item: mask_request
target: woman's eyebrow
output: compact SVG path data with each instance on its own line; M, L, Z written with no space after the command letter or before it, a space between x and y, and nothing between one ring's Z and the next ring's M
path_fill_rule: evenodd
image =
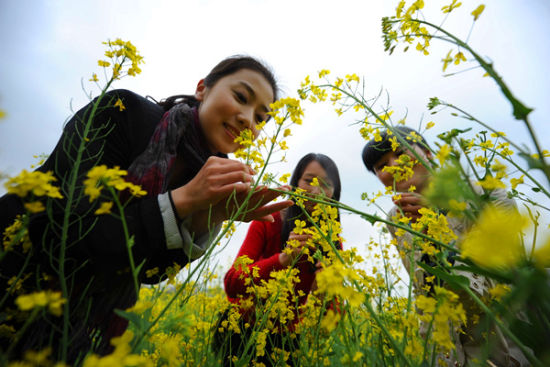
M252 99L256 100L256 94L254 90L248 83L244 81L240 81L239 84L243 86L248 92ZM269 108L265 105L262 105L261 107L264 112L269 112Z
M327 177L317 176L317 175L309 173L306 173L302 176L305 178L313 178L315 177L324 182L333 182Z

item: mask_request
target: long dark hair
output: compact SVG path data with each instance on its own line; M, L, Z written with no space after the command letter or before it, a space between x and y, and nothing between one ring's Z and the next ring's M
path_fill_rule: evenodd
M278 99L278 93L279 89L274 75L271 69L262 62L250 56L237 55L226 58L217 64L204 79L204 86L211 88L222 78L237 72L240 70L245 69L251 70L260 73L267 80L272 88L274 97L274 101ZM162 100L158 104L163 107L166 112L176 104L184 102L191 106L198 106L199 102L194 95L175 95Z
M341 188L341 183L338 169L334 161L326 155L319 153L309 153L300 159L294 170L290 180L290 184L294 190L295 189L307 166L314 161L318 162L326 172L334 187L332 199L336 200L340 200ZM284 248L290 234L294 228L294 221L297 219L303 219L304 216L302 207L301 209L298 205L294 205L287 209L286 210L281 235L281 247ZM339 212L337 220L340 221Z

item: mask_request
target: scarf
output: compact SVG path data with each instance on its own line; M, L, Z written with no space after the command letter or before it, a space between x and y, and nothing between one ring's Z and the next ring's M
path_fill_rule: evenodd
M182 177L178 179L178 184L183 185L190 181L198 172L212 154L209 149L198 119L198 111L196 107L192 107L184 103L179 103L165 113L155 129L147 147L131 164L128 169L128 180L135 184L139 184L147 192L147 196L154 196L165 192L169 189L170 175L171 169L177 157L183 157L185 163ZM216 156L228 157L220 153Z

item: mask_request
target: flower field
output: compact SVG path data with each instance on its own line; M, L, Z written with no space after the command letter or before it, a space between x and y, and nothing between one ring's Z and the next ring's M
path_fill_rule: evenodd
M431 144L431 160L401 154L397 165L383 169L392 175L395 183L376 193L363 193L364 207L355 208L322 195L314 198L302 190L279 190L291 176L272 170L274 161L292 147L287 138L297 129L310 129L303 120L308 106L315 104L335 113L343 128L354 129L367 141L381 141L388 130L393 151L412 150L422 137L400 135L395 128L407 124L406 116L400 116L356 74L334 75L327 69L305 76L298 91L271 104L271 122L259 124L260 134L256 140L248 129L235 140L241 147L233 157L250 165L257 173L255 185L265 185L282 192L303 209L307 200L317 203L311 215L304 211L312 227L297 219L294 232L310 235L315 250L303 250L302 258L320 267L314 288L303 305L299 300L304 295L294 289L300 281L296 267L271 272L269 279L262 279L248 257L239 258L234 265L247 289L238 306L227 299L222 282L227 269L213 268L209 257L232 237L237 220L256 208L246 200L225 223L205 255L182 268L176 262L161 270L134 261L134 236L128 230L125 195L137 199L147 194L142 188L126 179L128 171L98 164L80 178L76 172L59 183L52 172L26 171L4 180L6 191L22 199L25 213L3 231L0 249L0 270L5 268L15 251L22 266L16 275L4 280L7 288L0 293L0 366L227 366L265 366L264 359L277 366L487 366L514 365L509 356L530 366L550 365L550 222L550 172L548 144L535 134L537 121L530 121L531 108L521 103L490 59L467 43L479 18L485 16L485 4L466 11L457 0L443 2L403 1L396 3L395 13L381 20L386 52L406 51L440 59L442 73L477 73L494 81L496 89L510 104L512 119L529 134L530 141L518 141L502 132L494 121L481 121L462 107L435 97L426 102L430 120L418 129L421 134L437 125L437 117L447 112L456 120L455 127L438 135L438 140ZM116 309L117 315L129 323L123 334L106 341L91 331L92 347L85 353L71 356L74 312L86 309L86 285L75 285L72 270L65 266L66 252L76 243L67 230L85 216L111 216L120 222L126 245L131 296L138 300L132 307ZM98 64L102 72L92 74L86 81L101 88L78 142L71 142L75 168L90 158L86 148L106 131L92 128L93 117L107 107L121 112L127 108L121 99L107 100L106 94L122 78L140 75L143 58L132 43L118 39L104 42L107 50ZM376 215L381 197L399 201L403 193L394 184L411 178L417 165L423 165L433 178L423 194L428 202L415 221L402 213ZM359 255L355 244L344 242L338 211L353 214L379 230L379 236L368 243L381 260L370 272L358 265L366 260ZM36 216L45 218L61 240L53 244L42 238L54 273L31 271L25 267L34 251L30 223ZM37 350L17 350L17 346L35 326L53 330L49 345ZM241 354L225 358L214 348L219 338L238 334L246 341ZM459 11L468 16L466 31L455 34L446 29L446 22ZM403 263L408 265L408 279L403 279L389 253L396 250ZM431 52L431 44L444 44L449 51L441 55ZM94 348L107 342L112 346L110 354L95 353ZM80 201L93 205L90 213L76 213ZM66 216L53 222L51 213L61 206ZM78 303L68 302L73 291L83 296ZM439 18L429 19L425 7L433 8ZM94 322L90 309L77 316ZM286 347L271 346L277 336ZM300 244L289 242L285 252ZM89 229L83 227L79 233L83 238ZM502 350L512 351L503 358Z

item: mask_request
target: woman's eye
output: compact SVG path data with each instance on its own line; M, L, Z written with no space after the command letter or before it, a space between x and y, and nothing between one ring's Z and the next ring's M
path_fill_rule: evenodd
M256 122L257 123L259 123L265 120L265 118L261 115L257 115L255 116Z
M235 94L236 97L239 102L243 103L247 103L247 99L245 95L243 93L236 91Z

